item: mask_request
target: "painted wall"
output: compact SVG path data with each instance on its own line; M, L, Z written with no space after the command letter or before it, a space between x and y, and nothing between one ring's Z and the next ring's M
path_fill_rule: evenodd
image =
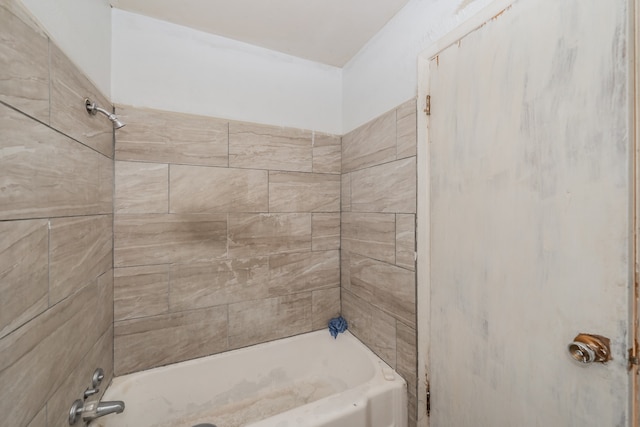
M111 93L111 10L108 0L20 0L62 50L97 87L107 98Z
M112 18L113 26L112 86L115 103L274 125L308 129L336 134L341 134L341 69L298 58L124 11L114 9Z
M439 1L411 0L343 69L343 84L342 107L343 114L342 131L346 133L416 96L417 92L417 56L424 50L489 4L492 0L473 0Z

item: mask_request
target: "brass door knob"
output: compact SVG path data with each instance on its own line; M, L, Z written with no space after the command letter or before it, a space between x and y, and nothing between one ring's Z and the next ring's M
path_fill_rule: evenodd
M576 361L587 364L594 362L599 362L603 363L611 360L610 351L610 341L608 338L598 335L580 333L574 338L573 342L568 345L569 352Z

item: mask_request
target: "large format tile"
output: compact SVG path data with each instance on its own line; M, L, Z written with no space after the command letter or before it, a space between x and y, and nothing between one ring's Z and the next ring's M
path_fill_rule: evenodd
M184 262L208 261L225 256L227 251L226 235L227 231L227 214L195 214L191 215L183 214L145 214L143 215L116 215L114 231L114 260L116 267Z
M216 261L208 263L186 264L175 264L171 266L170 297L170 307L172 311L177 311L223 305L235 302L264 298L269 296L268 276L269 272L268 261L267 257Z
M396 265L412 270L415 270L415 215L411 214L396 214Z
M372 312L370 304L355 295L349 291L343 288L341 292L341 313L349 325L347 329L367 345L371 343L372 331Z
M341 212L347 212L351 211L351 174L347 172L346 174L342 174L341 179Z
M97 89L64 54L55 44L50 43L51 66L51 89L50 122L52 127L98 151L109 157L113 157L113 140L114 131L112 123L102 114L93 115L88 114L85 107L85 98L89 98L99 106L108 111L112 109L110 102Z
M269 176L269 212L340 212L340 175L270 171Z
M312 172L312 135L310 131L253 124L247 123L231 122L229 126L229 166L232 167L292 171Z
M242 302L229 305L229 348L237 348L311 331L312 327L312 299L311 292L253 301Z
M313 139L313 167L312 169L314 173L326 173L341 174L341 136L326 135L315 133Z
M395 318L348 291L342 291L342 314L348 322L349 330L361 340L366 345L394 369L396 365L396 322Z
M116 321L134 318L152 316L167 313L169 308L169 265L154 265L147 266L120 268L114 269L114 317Z
M348 246L348 251L372 258L390 263L395 263L396 243L396 233L395 228L396 222L394 214L346 212L342 214L342 237Z
M90 283L103 273L112 267L112 244L113 232L111 215L101 215L66 218L51 219L50 245L49 288L49 300L52 305Z
M98 285L94 283L58 304L15 331L0 340L0 396L11 396L0 400L0 411L4 425L11 426L24 426L40 411L43 402L47 401L66 379L101 335L101 325L94 323L95 309L98 305Z
M314 213L312 216L312 250L316 251L338 249L340 248L340 232L341 228L340 219L340 213Z
M415 397L417 392L417 339L416 330L406 325L401 322L397 322L397 358L396 369L401 376L407 381L407 387L409 395Z
M351 291L357 296L392 315L396 318L411 326L415 326L415 272L351 253L350 258L350 271Z
M311 251L311 214L304 214L290 213L288 214L237 214L229 216L229 256L233 258L246 257L292 252Z
M223 351L227 349L227 306L209 308L168 314L159 316L116 322L114 333L114 374L118 375L191 359L204 356Z
M13 2L6 4L0 4L0 100L46 123L49 122L49 54L48 39L24 13L19 13Z
M170 172L170 192L171 196L170 209L172 213L227 212L267 212L269 201L268 172L263 170L239 169L193 166L171 165Z
M397 149L396 158L400 159L417 155L416 154L417 144L417 131L416 108L416 100L412 99L398 107L396 111L397 117L397 124L396 128L397 136Z
M26 221L12 221L0 222L0 337L4 336L46 309L48 304L48 220L28 220Z
M128 125L117 131L116 160L135 160L165 163L173 163L197 165L222 166L228 166L228 122L222 120L209 117L124 106L117 106L117 114Z
M351 211L368 212L416 213L416 170L415 157L408 158L357 171L351 174Z
M169 213L169 165L163 164L119 161L115 161L115 170L114 213Z
M348 172L388 162L396 159L396 112L393 110L350 132L342 137L342 172Z
M28 427L47 427L47 418L46 407L45 405L31 421L27 426ZM67 415L68 418L68 413ZM68 408L67 411L68 412Z
M276 296L331 287L339 286L340 276L339 251L310 252L304 252L288 254L274 255L269 258L269 290L272 296Z
M40 218L68 215L79 215L112 213L112 182L113 162L108 158L1 104L0 106L0 187L0 219Z
M113 373L113 326L109 324L109 328L102 335L87 354L75 368L49 400L47 403L46 417L48 421L48 426L64 427L68 426L69 408L72 400L81 396L89 384L90 380L95 369L99 367L104 370L104 376L99 394L93 397L100 397L104 392L106 385L110 384Z
M312 292L312 330L318 330L327 328L329 320L340 315L341 310L340 297L340 287L335 287L333 288L317 290Z

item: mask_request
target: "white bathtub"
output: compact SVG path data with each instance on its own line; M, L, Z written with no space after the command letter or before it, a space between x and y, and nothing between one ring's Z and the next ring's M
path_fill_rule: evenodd
M126 407L124 413L108 415L93 422L91 427L189 427L202 423L210 423L220 427L250 426L255 427L291 427L295 426L336 427L407 427L406 383L400 376L347 331L334 340L327 331L323 330L198 359L115 378L104 395L103 400L124 400Z

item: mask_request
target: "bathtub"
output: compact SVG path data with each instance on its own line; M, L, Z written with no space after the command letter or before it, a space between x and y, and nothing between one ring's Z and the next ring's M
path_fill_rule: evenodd
M90 427L188 427L206 423L221 427L249 426L254 427L407 427L406 383L399 375L347 331L334 340L327 331L323 330L115 378L106 391L103 400L123 400L126 405L125 413L108 415L91 423Z

